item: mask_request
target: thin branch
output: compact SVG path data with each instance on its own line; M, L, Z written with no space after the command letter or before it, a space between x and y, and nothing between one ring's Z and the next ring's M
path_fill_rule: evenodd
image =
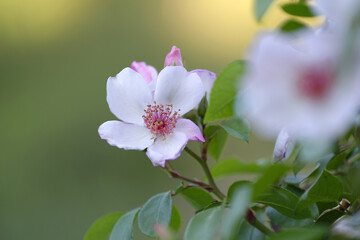
M186 177L181 175L175 171L171 170L166 166L163 168L169 173L172 178L175 178L183 180L197 185L200 186L209 191L213 191L213 188L208 184L204 183L204 182L192 179Z
M203 160L203 159L186 146L184 150L188 153L196 160L197 160L203 169L207 178L208 178L209 184L213 189L212 191L218 198L222 200L226 197L220 190L217 186L213 178L209 168L207 164Z

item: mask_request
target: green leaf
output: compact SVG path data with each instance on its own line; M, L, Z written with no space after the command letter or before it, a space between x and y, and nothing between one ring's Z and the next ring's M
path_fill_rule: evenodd
M206 96L207 95L205 95L200 102L198 108L198 112L197 110L198 116L199 116L203 119L206 113L206 111L208 106L208 102Z
M309 205L312 203L321 202L319 201L326 202L337 202L341 196L343 188L341 183L339 179L326 170L323 170L322 174L320 175L310 188L307 189L301 197L297 207L296 211L301 211L304 207Z
M215 235L219 229L221 222L224 209L223 205L208 209L197 214L191 219L185 231L184 240L201 240L199 239L213 240L215 239Z
M182 191L181 194L194 208L198 210L203 208L207 206L212 202L214 201L214 199L208 192L201 188L195 187L190 187L192 188L188 188Z
M331 225L332 224L338 219L344 215L344 212L337 210L330 210L321 214L321 215L316 221L316 223L325 224Z
M220 126L216 125L208 125L210 126L206 126L206 128L204 130L204 134L206 139L210 139L215 136L216 133L217 135L217 131L219 131L221 129Z
M242 181L237 181L231 184L231 185L228 190L227 195L227 200L232 199L233 199L233 196L237 189L241 188L245 186L252 186L252 183L250 181L244 180L240 180Z
M301 17L315 17L314 12L308 5L300 3L290 3L282 5L282 9L287 13L294 16Z
M268 217L271 221L271 223L281 228L285 228L302 227L308 227L313 225L314 223L312 219L310 218L304 219L298 220L300 219L294 219L283 215L273 208L272 207L268 207L265 212Z
M132 240L133 238L133 225L136 217L140 209L141 208L137 208L135 209L130 211L125 214L120 218L119 219L112 230L109 240L115 240L119 239L128 240Z
M270 6L272 4L273 0L255 0L255 16L258 21L260 21L263 17Z
M248 204L251 200L252 190L251 186L247 184L239 186L235 189L231 197L230 202L230 208L225 216L223 220L221 232L221 239L227 240L232 239L236 236L237 230L239 229L241 220L244 216L246 212Z
M321 239L324 234L326 229L322 228L318 228L312 227L314 228L301 228L285 229L279 233L271 235L268 239L271 240L290 240L288 239L295 240L317 240Z
M338 168L340 165L344 163L344 161L351 153L355 148L356 147L353 147L336 155L331 158L327 164L326 169L330 170L334 170Z
M286 184L285 183L284 188L288 190L294 194L298 197L299 197L303 196L301 195L306 191L301 188L293 184Z
M265 171L269 165L265 164L255 163L254 162L250 163L245 163L235 158L228 158L217 163L212 167L211 172L214 178L217 178L222 177L228 175L242 173L261 173Z
M219 159L223 150L225 146L228 134L227 133L224 129L220 128L220 129L217 133L210 141L208 146L208 150L209 154L217 160Z
M234 137L244 141L248 142L248 140L250 132L250 125L247 120L243 119L236 118L232 118L220 124L222 128L228 132L228 133Z
M211 203L207 206L195 212L196 214L200 212L204 211L211 208L217 207L222 205L223 203L216 200L215 201Z
M237 236L236 240L261 240L265 239L265 235L260 231L258 229L251 225L243 218L240 222L239 230ZM258 221L263 222L263 215L261 211L255 211L255 213Z
M169 225L170 228L175 231L179 231L181 226L181 215L177 207L173 204L173 205L172 211L171 218Z
M303 23L299 21L291 19L289 20L288 20L281 25L280 28L283 32L291 32L296 31L298 30L307 28L307 26Z
M288 167L282 164L278 163L278 164L271 165L271 166L267 168L262 176L255 182L254 186L253 199L257 199L260 195L269 189L276 181L280 179L283 174L288 170Z
M108 239L113 228L115 224L118 220L124 213L111 213L99 219L95 222L92 225L87 232L84 238L84 240L106 240Z
M148 236L155 237L156 235L154 229L154 224L160 223L167 227L171 219L172 207L172 200L170 192L164 192L166 193L161 193L154 196L147 201L141 209L138 216L138 224L141 232Z
M177 187L173 193L174 196L178 194L182 191L184 190L185 185L183 181L180 181L179 185Z
M227 66L219 75L215 81L210 95L209 105L207 111L205 115L204 123L208 123L224 119L233 117L233 107L235 96L236 98L238 81L241 77L244 71L245 67L245 62L241 61L235 61Z
M295 213L295 210L297 206L299 199L296 195L289 191L283 188L278 187L274 187L274 188L267 192L260 195L255 201L256 202L272 207L278 211L282 214L288 217L296 219L310 218L311 214L307 206L300 210Z

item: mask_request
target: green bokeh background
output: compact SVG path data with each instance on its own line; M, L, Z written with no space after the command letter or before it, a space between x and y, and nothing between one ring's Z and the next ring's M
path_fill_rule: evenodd
M77 1L63 1L62 8L50 1L3 0L0 6L0 82L0 239L8 240L27 239L49 239L54 240L81 239L90 225L98 218L110 212L126 211L141 205L151 196L176 187L179 181L171 179L159 168L154 168L143 152L121 150L110 146L98 136L97 127L105 121L115 119L109 110L106 101L105 83L108 77L113 76L134 60L145 61L161 70L165 56L173 44L180 47L187 69L205 68L217 73L232 61L243 57L250 41L257 29L275 27L281 19L275 5L260 25L256 23L251 13L252 0L242 0L203 1L197 0L175 1L169 0ZM264 156L271 157L273 143L261 141L252 136L249 144L230 138L223 157L236 155L245 160L252 161ZM175 167L186 176L202 178L201 168L184 152L174 163ZM194 211L183 199L175 198L176 202L183 213L183 227ZM222 180L220 184L224 192L230 181ZM192 143L190 147L197 151L198 144Z

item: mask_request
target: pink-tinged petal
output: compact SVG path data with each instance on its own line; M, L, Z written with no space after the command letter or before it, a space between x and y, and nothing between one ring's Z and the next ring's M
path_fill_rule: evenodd
M130 67L132 69L139 73L145 80L148 84L155 79L156 79L158 74L156 69L153 66L149 65L148 65L144 62L139 62L133 61Z
M179 118L174 129L174 132L181 132L185 134L189 140L194 141L198 141L205 142L205 140L201 132L199 127L194 123L191 120L183 118Z
M183 150L187 143L188 139L186 135L180 132L175 132L171 134L166 136L166 138L157 138L155 142L149 147L148 148L146 153L149 158L154 166L159 166L164 167L167 160L173 160L177 158L181 155L182 150Z
M177 66L170 66L164 68L159 74L155 91L155 95L154 97L158 104L172 104L174 107L174 111L180 109L180 114L182 115L193 109L198 105L205 93L204 87L199 76L197 74L193 73L188 74L185 68Z
M201 69L197 69L190 72L191 73L196 73L200 78L204 86L206 94L207 101L209 101L210 97L210 93L214 83L218 75L210 71Z
M107 101L109 105L111 112L117 117L125 122L132 123L143 126L144 122L142 116L147 105L153 101L152 93L148 85L141 76L140 74L129 68L126 68L114 77L110 77L107 82Z
M114 146L128 150L143 150L153 144L154 140L153 136L150 131L150 130L142 126L135 125L122 122L113 120L115 121L108 121L104 123L99 127L98 131L101 138L107 141L110 145Z
M183 66L181 54L180 49L175 46L173 46L171 50L167 55L165 59L165 66L174 66L174 63L177 66Z

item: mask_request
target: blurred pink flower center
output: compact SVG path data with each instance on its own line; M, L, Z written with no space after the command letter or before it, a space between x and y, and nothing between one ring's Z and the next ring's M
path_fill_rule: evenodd
M167 135L171 133L173 133L173 129L174 129L178 118L181 117L179 113L180 109L177 111L173 111L173 105L171 104L164 105L160 104L156 104L156 101L154 101L154 104L147 105L147 109L144 110L145 113L142 117L144 120L145 125L151 132L157 136L161 136L165 137Z
M313 100L318 100L324 98L331 88L333 83L334 73L330 67L324 67L320 68L310 68L305 71L301 76L298 81L298 86L301 94Z

